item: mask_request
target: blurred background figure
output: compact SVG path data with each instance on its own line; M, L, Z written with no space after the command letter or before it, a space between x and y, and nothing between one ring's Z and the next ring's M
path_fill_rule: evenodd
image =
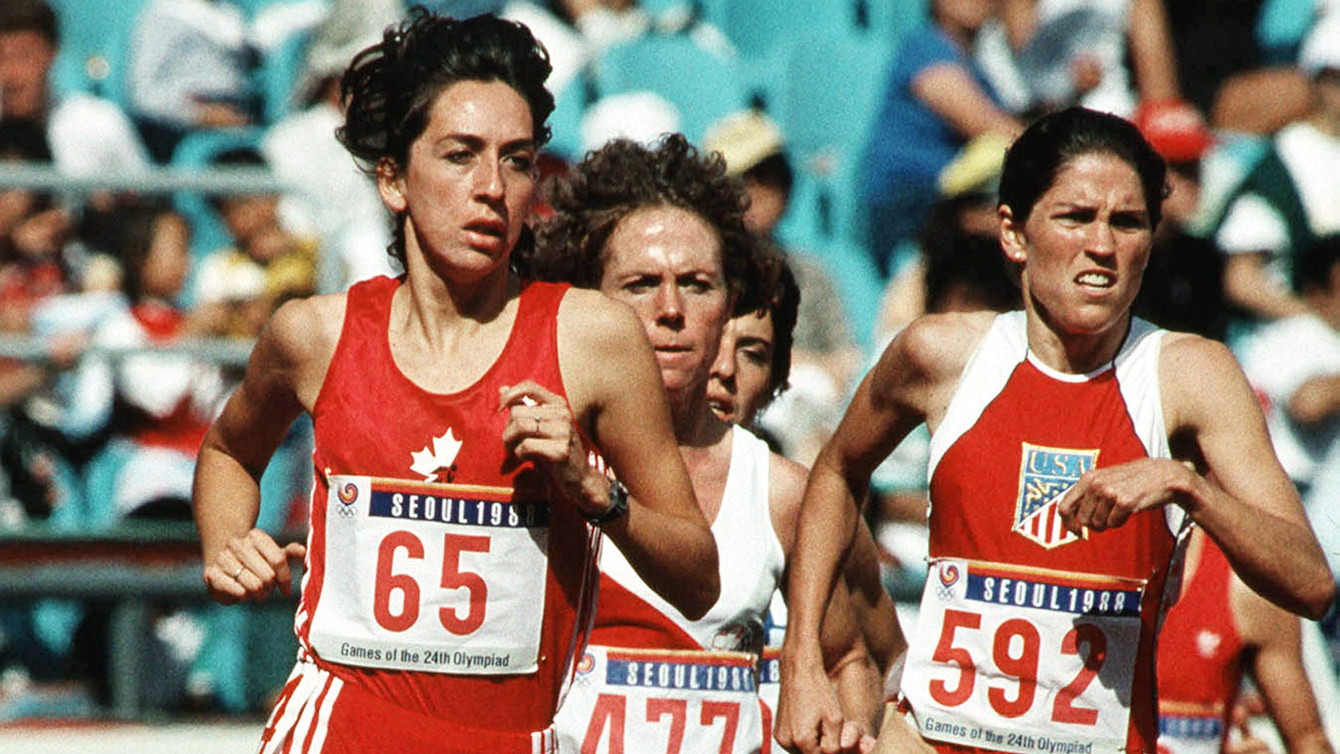
M1259 323L1305 312L1307 308L1289 286L1292 259L1316 237L1340 231L1340 10L1333 10L1317 21L1301 49L1298 66L1308 75L1308 106L1304 115L1278 130L1236 189L1216 227L1214 239L1227 255L1224 272L1225 299L1240 311L1235 338L1245 336Z
M839 419L851 376L861 359L836 288L822 260L823 249L793 250L785 248L776 237L777 226L789 208L795 175L778 125L758 110L737 112L717 122L708 132L704 142L706 150L719 153L726 162L727 174L742 179L748 200L744 223L786 260L801 294L790 354L789 391L756 421L759 427L777 441L786 456L808 464Z
M148 155L130 121L118 106L111 101L80 92L58 92L53 89L52 67L60 48L59 24L55 13L45 0L6 0L0 7L0 121L25 120L38 124L46 135L54 165L74 175L94 175L107 172L133 172L148 165Z
M1131 118L1138 104L1180 99L1175 53L1163 0L1005 0L1001 8L1004 31L1015 57L996 62L1014 66L1014 73L1025 89L1023 109L1042 112L1075 104Z
M315 239L299 237L283 226L278 213L279 196L267 193L220 196L213 199L212 204L227 232L230 246L211 251L202 262L195 293L196 302L211 323L210 333L232 337L255 337L271 313L288 299L312 295L316 285L317 243ZM232 166L265 166L264 157L251 148L225 151L214 159L214 164Z
M878 115L869 130L863 162L867 171L863 191L868 213L868 248L881 271L887 275L898 271L898 245L915 236L938 193L936 187L940 173L972 138L994 130L1010 137L1022 129L1020 121L1007 111L985 73L971 55L978 33L997 11L998 4L992 0L932 0L927 24L903 38L887 78L885 93Z
M355 282L380 275L399 273L386 249L391 242L390 222L370 177L360 170L335 137L335 129L344 121L340 104L339 77L355 53L378 40L383 28L399 19L401 0L337 0L323 22L313 31L301 72L294 83L294 109L267 129L260 146L265 159L276 178L289 189L283 195L277 210L284 225L299 234L319 238L322 252L317 282L323 292L342 290Z
M1167 181L1170 191L1163 204L1163 218L1156 231L1143 285L1134 306L1137 315L1168 329L1193 332L1221 341L1227 336L1228 315L1223 292L1223 257L1213 240L1197 231L1202 206L1201 193L1202 159L1216 142L1199 111L1185 102L1162 101L1140 105L1134 119L1144 136L1168 163Z

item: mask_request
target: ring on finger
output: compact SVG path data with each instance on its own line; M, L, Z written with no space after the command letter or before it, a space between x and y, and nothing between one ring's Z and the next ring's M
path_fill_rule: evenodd
M540 433L542 421L541 418L537 416L538 417L534 417L535 425L535 432Z
M239 565L238 569L232 574L232 579L237 580L245 569L245 566Z

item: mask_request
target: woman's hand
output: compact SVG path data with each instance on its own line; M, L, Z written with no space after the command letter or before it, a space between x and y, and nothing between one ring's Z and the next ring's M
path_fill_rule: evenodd
M574 422L573 414L566 400L532 381L528 380L513 386L504 386L499 392L499 410L510 411L509 420L501 435L504 446L520 462L530 461L545 474L553 488L560 494L572 499L586 513L597 516L608 508L608 480L588 462L588 452Z
M875 742L862 725L854 721L844 720L836 690L820 666L817 672L806 673L799 669L785 673L781 687L774 733L777 742L788 751L803 754L864 754L873 748Z
M291 543L281 548L269 534L259 529L254 528L244 536L231 538L204 568L203 578L211 598L227 606L244 600L257 601L265 599L277 586L285 596L291 592L292 580L289 559L305 557L306 547L300 543Z
M1079 481L1062 495L1057 508L1063 524L1071 533L1080 534L1085 527L1093 531L1102 531L1123 525L1134 513L1175 502L1180 495L1190 490L1196 482L1197 474L1181 462L1169 459L1146 458L1086 472Z

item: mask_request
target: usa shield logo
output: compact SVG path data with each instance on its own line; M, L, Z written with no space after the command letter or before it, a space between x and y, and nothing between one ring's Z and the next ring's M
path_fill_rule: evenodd
M1062 525L1058 507L1061 496L1077 482L1084 473L1094 468L1099 454L1099 449L1070 449L1046 447L1022 443L1018 494L1012 531L1019 534L1045 548L1050 549L1076 541L1080 538Z

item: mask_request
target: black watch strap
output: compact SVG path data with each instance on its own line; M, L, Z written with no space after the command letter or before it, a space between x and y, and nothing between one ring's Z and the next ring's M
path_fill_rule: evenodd
M582 511L581 515L587 522L596 525L602 525L618 519L628 512L628 490L619 480L611 480L609 491L609 505L606 510L598 514L592 514Z

